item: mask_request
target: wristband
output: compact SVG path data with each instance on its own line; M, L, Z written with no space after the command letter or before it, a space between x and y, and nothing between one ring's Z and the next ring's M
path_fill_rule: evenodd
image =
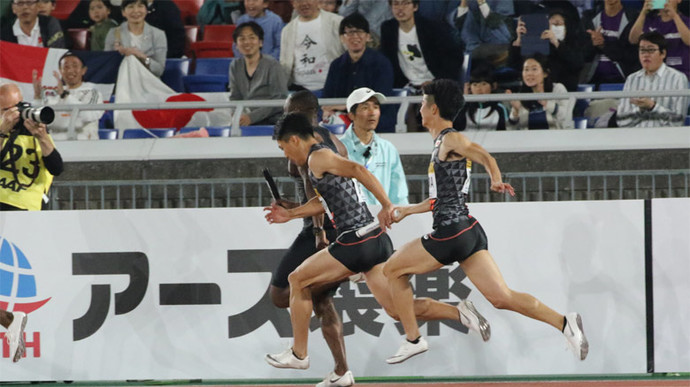
M69 95L69 91L65 90L64 90L60 96L60 98L64 99L65 98Z

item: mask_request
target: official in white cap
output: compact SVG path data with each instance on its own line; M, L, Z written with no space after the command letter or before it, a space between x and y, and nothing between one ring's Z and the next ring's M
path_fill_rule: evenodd
M346 105L349 117L352 123L340 139L348 150L350 159L363 165L380 181L393 204L408 204L408 189L404 172L398 151L392 143L380 137L375 133L381 114L381 103L386 100L385 96L369 88L360 88L353 91L347 98ZM363 188L362 189L368 204L373 205L379 204L373 194Z

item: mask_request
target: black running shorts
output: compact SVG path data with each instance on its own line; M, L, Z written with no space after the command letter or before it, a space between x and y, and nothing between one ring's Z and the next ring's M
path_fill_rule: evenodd
M424 235L421 240L424 248L437 260L444 265L448 265L454 262L462 262L476 252L488 249L488 241L485 232L477 220L470 216L462 216L459 223L455 223L451 225L439 227L429 234Z
M361 238L356 235L355 230L343 232L329 247L329 253L351 271L355 273L366 272L378 264L385 262L393 254L393 246L389 236L378 227L372 231L362 236Z
M303 262L312 255L317 252L314 235L311 227L302 230L282 258L277 268L275 269L271 283L274 286L280 288L289 288L288 276ZM336 239L337 233L335 229L331 228L324 230L328 239L331 243Z

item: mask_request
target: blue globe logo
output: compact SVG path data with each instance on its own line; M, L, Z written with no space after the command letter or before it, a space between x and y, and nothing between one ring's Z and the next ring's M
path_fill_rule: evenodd
M51 299L37 300L37 291L36 280L30 263L26 256L21 249L13 243L2 237L2 241L0 244L0 308L12 311L18 311L29 313L34 311L42 306Z

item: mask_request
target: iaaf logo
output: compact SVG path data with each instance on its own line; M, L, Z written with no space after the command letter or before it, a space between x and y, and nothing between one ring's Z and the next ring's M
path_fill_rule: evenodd
M50 298L41 299L37 294L37 282L29 260L18 246L4 238L0 236L0 309L12 312L24 312L28 314L35 311L48 302ZM33 357L40 357L40 332L27 332L25 334L25 341L27 349L33 349ZM5 333L0 331L0 339L3 358L9 358L9 345L4 339ZM27 350L24 356L31 352Z

